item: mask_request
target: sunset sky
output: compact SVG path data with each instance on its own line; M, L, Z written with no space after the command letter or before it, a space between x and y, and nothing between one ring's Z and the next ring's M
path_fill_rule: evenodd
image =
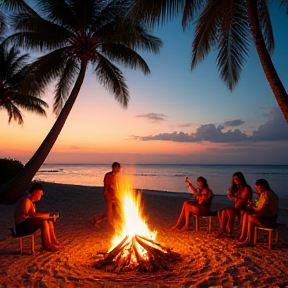
M176 163L201 164L288 164L288 126L280 110L266 78L252 42L249 55L242 72L240 81L232 93L219 77L216 65L216 53L210 53L191 73L191 45L193 37L193 26L184 33L179 20L155 30L153 34L161 38L164 44L159 54L155 55L146 53L142 54L151 69L151 74L145 77L141 72L122 68L128 84L131 98L127 109L123 109L110 93L103 88L89 69L77 100L59 137L45 163L110 163L114 161L125 163ZM0 158L8 157L18 159L25 164L37 149L51 128L56 118L52 111L53 103L53 88L52 84L43 97L50 107L47 111L47 118L37 116L24 111L24 125L20 126L14 122L8 124L8 117L6 111L0 110L1 135L0 142ZM272 60L286 90L288 92L288 39L287 35L288 17L275 3L271 10L272 24L274 28L275 48Z

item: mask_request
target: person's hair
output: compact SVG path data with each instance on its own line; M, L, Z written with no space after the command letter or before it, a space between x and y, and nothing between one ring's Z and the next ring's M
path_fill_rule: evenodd
M209 187L208 184L207 180L202 176L201 176L197 178L197 181L201 182L203 184L203 188L208 188Z
M242 172L235 172L232 177L232 181L231 192L234 193L238 191L237 183L236 185L234 181L233 179L235 175L236 176L242 181L242 186L245 187L247 186L250 187L247 183L244 176Z
M263 179L258 179L257 181L256 179L255 185L260 186L266 190L271 190L270 186L267 180Z
M43 191L43 186L39 183L35 182L31 185L33 186L29 189L29 194L33 193L35 190L39 190L39 189Z
M112 168L116 167L120 167L120 163L117 162L113 162L112 167Z

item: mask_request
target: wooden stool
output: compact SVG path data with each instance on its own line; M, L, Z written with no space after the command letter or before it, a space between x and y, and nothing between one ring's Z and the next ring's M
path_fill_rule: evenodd
M15 232L14 228L9 228L9 229L11 232L13 238L17 238L19 239L19 243L20 253L22 256L23 252L23 240L26 239L30 239L31 247L31 254L34 255L35 239L35 235L33 234L28 235L24 236L17 236L16 232Z
M212 215L194 215L195 219L195 224L196 228L195 226L196 231L199 231L199 228L200 220L205 220L203 219L207 220L208 218L208 230L209 234L211 232L212 220Z
M258 236L258 230L261 230L268 231L268 248L270 251L271 247L272 241L272 235L274 230L275 232L275 243L279 242L278 241L278 236L279 238L278 231L278 226L276 226L272 228L259 227L255 227L254 230L254 240L253 242L255 246Z

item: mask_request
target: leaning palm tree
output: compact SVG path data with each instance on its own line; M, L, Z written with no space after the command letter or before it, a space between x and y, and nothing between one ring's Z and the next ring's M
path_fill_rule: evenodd
M232 91L240 78L241 71L248 54L248 50L250 39L252 38L267 79L285 118L288 124L288 95L280 79L272 62L271 57L274 46L274 41L267 0L161 0L157 1L149 0L131 0L131 4L130 13L149 22L152 25L160 23L173 18L182 13L182 22L183 30L194 19L196 14L197 19L195 33L192 48L192 60L191 69L195 68L198 63L202 61L209 52L214 49L218 50L217 64L221 77ZM288 11L287 0L281 0L281 6Z
M37 97L37 93L33 95L25 93L22 89L22 85L25 80L26 74L29 68L30 67L26 65L29 57L28 54L20 55L20 51L14 46L8 50L4 46L0 44L0 110L6 110L8 114L8 122L10 123L13 118L19 124L23 124L23 119L21 111L22 109L24 110L33 112L39 115L46 116L44 108L48 107L47 103Z
M129 100L128 88L121 70L116 66L117 62L133 69L140 69L146 74L150 73L148 65L134 49L140 49L157 53L162 43L159 39L149 34L141 21L135 21L130 17L124 17L126 10L125 1L81 0L60 0L56 1L48 0L40 0L37 11L40 17L27 13L21 13L14 18L16 33L7 38L7 43L12 41L24 48L44 50L48 52L33 63L27 76L27 85L22 88L28 91L44 89L47 84L56 79L57 83L55 89L54 110L58 116L52 128L38 149L19 174L5 185L0 188L0 202L5 204L14 203L24 192L35 174L44 162L62 129L78 95L88 66L90 63L97 80L113 93L115 98L122 106L126 107Z

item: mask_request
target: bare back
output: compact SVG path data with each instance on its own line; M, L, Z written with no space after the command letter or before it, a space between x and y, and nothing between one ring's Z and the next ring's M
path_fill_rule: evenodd
M14 218L16 227L17 226L28 218L32 216L35 212L35 206L34 206L32 201L31 200L28 196L22 196L17 202L15 207Z

